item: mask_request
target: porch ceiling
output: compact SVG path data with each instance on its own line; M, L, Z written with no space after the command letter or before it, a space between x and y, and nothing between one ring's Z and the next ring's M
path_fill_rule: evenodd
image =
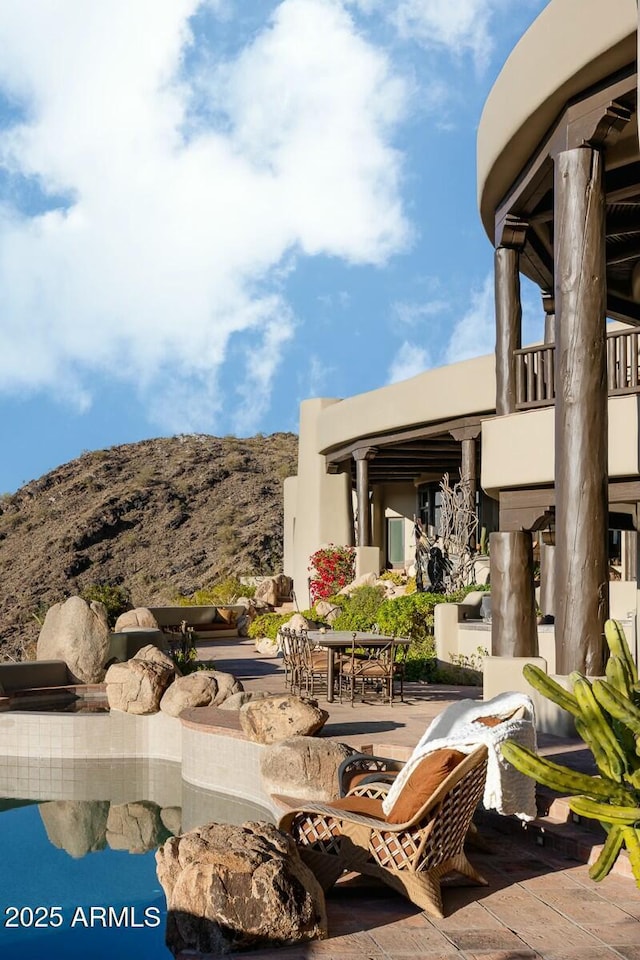
M448 472L457 479L461 464L461 443L445 432L437 436L402 440L384 444L379 437L375 443L370 440L361 442L358 447L376 449L369 457L368 472L370 485L413 482L424 475L432 475L437 478ZM351 454L342 451L342 456L330 455L327 459L330 470L345 469L349 471L355 485L356 463Z

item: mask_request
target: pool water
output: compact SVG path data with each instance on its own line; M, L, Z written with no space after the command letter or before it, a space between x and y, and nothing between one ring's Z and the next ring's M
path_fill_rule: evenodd
M156 876L154 851L137 854L106 848L78 857L52 845L48 837L38 803L0 811L0 841L3 847L0 863L0 956L5 960L43 960L49 958L111 960L168 960L171 956L164 943L166 908L164 895ZM90 910L110 906L112 911Z
M33 801L0 797L0 960L171 960L171 954L165 946L166 902L156 874L155 850L168 836L210 821L234 822L272 819L269 812L247 800L197 788L183 782L172 764L143 767L143 776L134 768L95 763L75 765L67 772L64 799ZM146 795L141 782L148 783L154 771L155 793L164 792L162 804L149 800L129 799ZM109 795L106 800L84 798Z

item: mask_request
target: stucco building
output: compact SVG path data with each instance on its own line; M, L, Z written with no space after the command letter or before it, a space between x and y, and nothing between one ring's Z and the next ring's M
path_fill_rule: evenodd
M638 144L636 59L638 11L636 0L552 0L513 49L487 100L478 130L478 205L484 227L495 250L496 306L496 354L426 372L411 380L343 400L313 399L301 405L299 470L285 487L285 569L293 577L299 599L306 602L308 556L323 543L357 543L360 570L406 565L411 560L413 516L434 522L438 483L444 473L465 475L477 487L480 522L495 532L492 539L493 654L527 656L537 653L530 556L532 539L541 544L542 610L555 616L555 673L580 669L597 675L603 668L602 625L610 609L636 622L638 593L637 524L640 499L639 369L640 283L640 150ZM521 347L520 274L524 274L540 287L542 343Z

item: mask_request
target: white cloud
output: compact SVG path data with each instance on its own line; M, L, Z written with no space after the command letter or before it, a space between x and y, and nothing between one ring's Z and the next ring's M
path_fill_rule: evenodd
M471 292L469 308L459 321L455 324L443 357L444 363L453 363L474 357L492 353L495 345L494 277L491 273L485 279L481 288Z
M435 317L450 310L450 303L443 299L435 299L427 302L398 301L391 304L392 323L412 327L422 325L428 318Z
M430 356L426 350L408 341L404 341L396 353L389 368L387 382L394 383L415 376L431 366Z
M509 7L507 0L438 0L349 0L366 14L376 11L384 11L402 39L414 40L427 49L444 51L455 56L470 52L478 66L484 66L490 58L493 48L492 28L495 15Z
M411 237L400 200L401 158L390 144L405 107L405 92L384 55L359 37L350 18L335 0L282 0L268 23L231 63L207 65L207 57L193 59L185 73L185 56L202 39L193 35L190 19L205 2L230 16L228 4L206 0L112 0L105 4L74 0L0 4L0 91L24 107L24 119L2 134L0 162L19 186L28 177L46 194L67 197L65 207L34 215L9 206L0 208L0 380L5 391L47 390L86 406L94 373L107 373L137 386L157 420L174 430L209 430L226 411L235 409L236 428L251 430L269 403L271 381L296 324L285 296L286 275L299 255L336 255L351 263L378 264L405 247ZM239 401L220 392L220 374L232 348L241 361L236 370ZM194 117L192 110L207 91L211 110Z

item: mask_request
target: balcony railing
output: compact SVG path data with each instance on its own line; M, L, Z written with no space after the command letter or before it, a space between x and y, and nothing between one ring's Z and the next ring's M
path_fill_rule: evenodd
M533 347L529 347L515 351L516 373L516 409L520 410L552 405L555 399L556 388L555 379L555 344L544 344ZM640 330L616 330L607 334L607 383L609 396L640 393L640 361L639 346Z

